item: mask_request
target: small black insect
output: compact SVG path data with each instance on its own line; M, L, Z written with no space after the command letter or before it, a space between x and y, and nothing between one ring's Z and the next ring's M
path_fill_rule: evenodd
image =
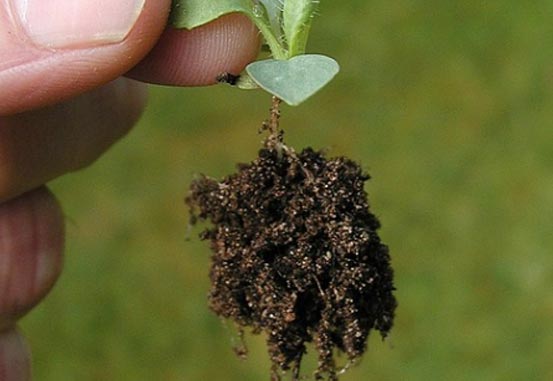
M217 82L221 83L225 83L234 86L237 84L239 79L240 79L240 75L235 75L231 73L227 72L224 72L219 74L216 78Z

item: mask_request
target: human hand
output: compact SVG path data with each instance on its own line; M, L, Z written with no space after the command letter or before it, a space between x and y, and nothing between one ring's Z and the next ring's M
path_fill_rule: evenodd
M127 77L146 82L180 85L204 85L213 83L220 72L240 72L244 66L256 57L259 44L258 33L246 18L239 15L229 15L201 28L191 31L164 30L171 0L0 0L0 381L31 380L29 352L23 339L16 329L17 320L23 316L47 294L59 276L62 266L63 234L63 219L60 206L43 184L61 175L87 166L132 127L143 110L146 100L145 85Z

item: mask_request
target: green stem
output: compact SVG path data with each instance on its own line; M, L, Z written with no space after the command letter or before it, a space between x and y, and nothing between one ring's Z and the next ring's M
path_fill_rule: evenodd
M265 22L251 13L250 17L262 34L265 40L271 51L273 58L280 60L284 60L288 59L288 52L282 45L274 34L270 26Z

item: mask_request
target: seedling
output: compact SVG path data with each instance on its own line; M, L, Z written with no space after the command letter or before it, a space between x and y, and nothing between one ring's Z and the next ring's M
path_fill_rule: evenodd
M291 105L298 105L313 95L333 79L339 70L339 65L334 59L320 54L305 54L310 26L319 1L307 0L175 0L171 17L171 24L178 28L193 29L228 13L240 12L248 16L260 30L274 58L255 62L247 66L246 71L236 85L242 88L254 88L258 86Z
M259 87L274 95L270 117L262 126L270 133L255 161L238 166L238 172L219 181L203 175L194 181L186 201L190 208L192 224L198 219L211 221L212 225L200 235L211 242L212 252L210 307L215 313L236 323L242 337L244 328L250 327L253 333L265 333L272 364L271 381L280 380L283 373L291 369L293 381L299 380L301 360L307 350L306 343L313 343L319 359L314 379L337 380L339 374L359 359L365 350L370 330L377 329L384 338L391 329L397 304L394 296L393 275L387 246L378 237L379 221L370 211L364 183L370 178L356 162L344 157L327 159L323 153L307 148L298 153L284 143L279 124L281 99L291 105L300 104L328 83L339 72L338 64L331 58L321 55L304 54L310 27L318 1L308 0L175 0L171 21L175 27L192 29L231 12L243 12L257 25L272 53L272 59L251 63L243 74L223 73L216 80L244 87ZM343 352L347 358L347 363L340 371L334 359L335 352Z

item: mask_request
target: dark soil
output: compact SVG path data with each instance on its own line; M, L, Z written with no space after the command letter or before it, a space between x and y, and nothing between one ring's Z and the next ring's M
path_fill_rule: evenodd
M357 163L343 157L328 159L321 153L308 148L297 154L273 136L252 163L239 165L238 172L219 181L204 176L194 181L187 202L190 207L193 223L198 219L211 221L212 226L201 234L202 238L210 241L213 254L210 275L212 285L209 295L210 308L218 315L235 321L239 327L251 327L254 333L266 332L269 354L273 363L272 380L279 380L281 372L291 369L295 380L299 379L299 367L308 342L313 342L319 357L315 379L336 380L338 375L333 354L338 349L353 363L365 352L369 332L376 328L384 338L391 329L397 304L394 295L393 275L387 246L382 244L378 235L379 221L370 211L364 183L370 178Z

